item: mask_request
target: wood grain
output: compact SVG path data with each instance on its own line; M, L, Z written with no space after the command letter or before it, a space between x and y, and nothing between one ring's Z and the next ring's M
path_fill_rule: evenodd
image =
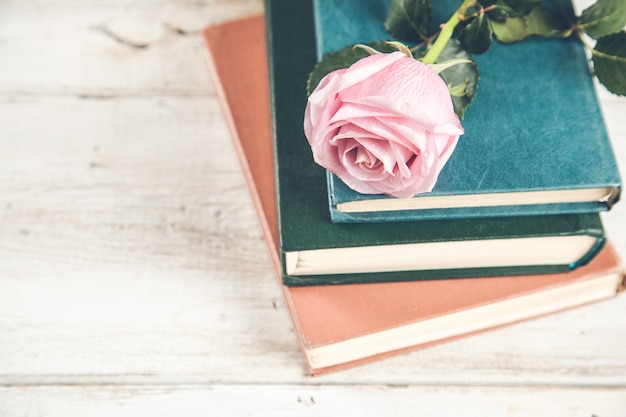
M369 415L458 415L458 409L471 416L624 416L626 400L626 296L320 378L306 377L296 341L214 91L206 72L199 30L208 24L262 11L262 0L198 1L6 1L0 3L0 324L0 416L197 415L345 415L348 411ZM601 91L602 103L621 167L626 163L626 101ZM608 233L622 256L626 256L626 204L620 203L604 217Z
M552 417L556 415L619 417L623 416L625 389L611 389L590 391L578 388L564 389L555 388L523 389L506 387L428 386L413 387L375 386L287 386L283 385L191 386L96 386L79 387L19 387L0 390L0 413L6 417L36 414L54 417L65 417L69 415L155 417L176 415L195 416L218 415L247 416L335 416L355 414L366 415L404 416L410 413L421 415L427 411L433 415L458 415L460 409L466 417Z

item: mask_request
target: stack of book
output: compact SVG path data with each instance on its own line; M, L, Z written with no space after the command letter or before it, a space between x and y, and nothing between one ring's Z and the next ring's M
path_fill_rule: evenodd
M599 212L607 209L619 199L621 182L582 47L575 42L529 41L496 49L477 59L484 82L463 123L465 133L432 193L405 200L357 194L314 162L302 128L308 74L322 54L353 43L385 38L379 2L316 0L266 0L266 14L213 25L203 32L208 51L208 63L259 218L309 372L317 375L615 296L624 286L624 269L603 228ZM513 72L526 71L534 75L512 84ZM560 70L564 58L569 60L567 74Z

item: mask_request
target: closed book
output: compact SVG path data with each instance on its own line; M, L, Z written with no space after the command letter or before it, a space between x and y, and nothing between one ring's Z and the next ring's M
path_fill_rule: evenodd
M333 174L328 174L329 203L333 222L386 221L593 212L607 210L620 198L621 178L603 119L584 47L576 39L533 39L506 45L495 42L486 53L474 56L481 77L475 99L466 112L462 124L465 131L432 191L408 198L361 194L351 189ZM352 44L391 38L382 25L389 0L314 0L318 46L318 57ZM440 0L433 3L433 22L441 23L446 21L459 4L458 0ZM568 0L559 0L560 7L572 9Z
M303 131L303 118L306 101L305 86L308 75L317 60L311 1L267 0L266 5L269 73L273 140L275 156L281 259L284 283L290 285L311 285L450 278L565 271L587 261L603 245L603 230L598 213L545 216L441 219L416 222L354 223L349 224L333 223L329 216L325 170L315 163Z
M620 280L620 263L612 246L608 244L589 264L572 272L545 276L499 277L452 280L302 287L290 287L281 285L308 371L313 374L339 370L518 321L610 297L616 294ZM223 107L223 111L259 220L277 276L282 276L275 195L267 74L263 63L266 59L263 17L259 15L210 26L203 32L208 51L210 72ZM233 48L233 45L247 45L247 48Z

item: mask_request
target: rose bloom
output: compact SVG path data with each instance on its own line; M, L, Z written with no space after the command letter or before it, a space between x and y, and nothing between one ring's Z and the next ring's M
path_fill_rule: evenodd
M362 194L383 194L404 198L431 191L441 170L451 155L463 130L458 117L454 111L450 93L445 83L437 73L426 65L400 52L387 54L375 54L362 59L348 68L334 71L325 76L309 97L305 113L304 130L313 152L315 162L335 174L352 189Z

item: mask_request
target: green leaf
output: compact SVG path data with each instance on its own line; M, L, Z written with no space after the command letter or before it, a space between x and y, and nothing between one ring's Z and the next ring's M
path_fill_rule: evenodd
M307 83L307 95L310 95L322 79L327 74L338 69L347 68L359 60L371 54L364 49L350 45L340 50L326 54L315 66L309 76ZM384 41L380 41L366 44L370 47L380 52L391 52L398 50Z
M503 43L510 43L520 41L531 36L539 36L555 38L565 38L571 35L572 32L567 22L562 18L554 13L549 9L540 5L533 8L524 16L507 16L503 22L499 21L491 20L491 27L496 38Z
M526 17L527 21L527 28L528 36L534 35L557 38L565 38L571 35L571 30L566 21L545 7L541 6L537 6L530 11Z
M528 36L528 20L524 17L507 17L503 23L491 21L491 25L494 35L500 42L507 43L517 42Z
M432 7L431 0L392 0L387 12L387 16L384 23L385 29L393 36L399 39L407 41L419 41L425 38L432 18Z
M469 52L473 54L481 54L487 51L491 45L492 39L492 29L489 20L484 13L480 13L461 31L459 39L464 48Z
M626 32L622 31L598 39L595 47L592 51L592 59L594 66L595 74L599 80L608 90L617 95L626 96Z
M511 17L520 17L526 15L534 7L542 1L540 0L484 0L479 3L484 8L488 8L492 11L498 11L500 15Z
M522 15L526 15L536 6L540 4L542 0L503 0L505 4L512 8L516 12Z
M486 12L487 15L492 22L503 23L506 21L507 15L504 11L499 8L495 8Z
M621 31L626 25L626 1L622 0L598 0L595 4L584 10L578 20L579 26L590 36L596 39L614 33Z
M447 85L450 90L455 111L460 118L463 118L466 110L473 101L478 85L479 75L477 65L472 59L471 54L465 50L459 41L455 39L451 39L447 44L436 63L442 63L454 60L468 60L471 62L463 62L446 69L439 74Z
M461 97L465 95L466 94L467 84L465 81L464 83L456 85L448 85L448 88L452 97Z

